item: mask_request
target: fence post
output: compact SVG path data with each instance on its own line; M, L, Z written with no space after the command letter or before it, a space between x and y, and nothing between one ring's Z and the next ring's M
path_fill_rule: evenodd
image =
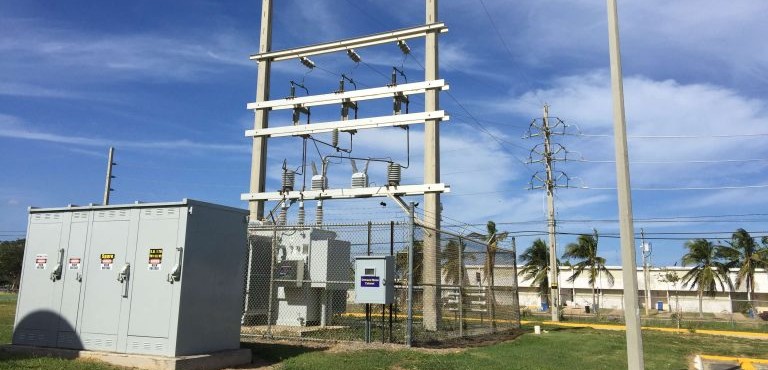
M271 246L270 276L269 285L269 291L267 332L267 336L271 338L272 336L272 323L273 311L274 289L274 272L276 259L277 239L277 226L273 224L273 234Z
M463 329L464 331L464 315L463 292L464 271L463 252L463 242L461 238L459 238L458 252L459 284L458 308L459 316L459 336L462 337L464 336Z
M513 311L515 315L515 324L517 329L521 328L520 315L519 294L517 268L516 243L515 237L511 237L512 263L512 271L513 275L512 280L513 298L512 296Z
M415 228L415 216L414 212L415 204L411 201L409 204L409 219L408 223L409 227L408 258L408 276L407 299L406 339L406 345L411 348L412 345L413 308L413 288L414 280L413 273Z

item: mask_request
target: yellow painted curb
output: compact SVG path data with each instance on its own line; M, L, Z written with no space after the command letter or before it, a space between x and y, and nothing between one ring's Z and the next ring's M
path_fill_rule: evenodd
M754 364L768 364L768 359L761 359L740 357L736 357L713 355L699 355L699 357L703 359L716 361L737 362L743 370L755 370Z

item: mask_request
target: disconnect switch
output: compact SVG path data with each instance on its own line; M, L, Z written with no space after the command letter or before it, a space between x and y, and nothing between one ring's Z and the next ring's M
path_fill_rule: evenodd
M355 263L355 303L374 304L390 304L394 302L394 256L361 256L356 258Z

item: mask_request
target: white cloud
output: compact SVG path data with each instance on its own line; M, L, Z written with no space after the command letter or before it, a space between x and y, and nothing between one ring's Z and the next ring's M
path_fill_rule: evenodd
M28 128L26 124L16 117L0 114L0 137L48 142L89 147L107 147L112 146L128 148L134 148L168 150L174 149L185 150L219 151L230 152L248 152L251 148L244 143L238 144L221 144L198 142L185 139L162 141L148 141L113 140L97 137L74 136L38 131Z

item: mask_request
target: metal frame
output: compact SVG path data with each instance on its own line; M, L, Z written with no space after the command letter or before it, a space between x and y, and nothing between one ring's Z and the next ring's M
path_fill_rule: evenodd
M439 119L443 121L448 121L449 117L442 111L437 111L375 117L351 120L306 124L308 125L286 126L275 127L256 130L247 130L244 136L251 137L276 137L297 136L331 132L335 130L344 131L352 131L360 129L367 129L383 127L400 126L422 123L427 120L434 119Z
M448 90L449 87L442 78L439 80L418 82L414 83L409 83L383 87L347 91L327 94L306 96L292 98L288 97L282 99L250 103L247 104L247 109L253 110L260 109L270 109L274 110L287 109L291 109L299 106L308 107L321 105L338 104L345 102L351 102L378 99L392 97L398 94L408 95L413 94L424 93L430 89Z
M296 191L282 192L246 193L241 195L241 200L254 201L268 201L295 200L347 199L373 197L405 196L414 195L421 195L427 193L445 193L450 192L450 186L442 183L436 184L408 185L359 188L352 188Z
M251 55L249 59L260 61L266 60L279 61L299 58L314 55L323 54L346 50L353 48L363 47L376 45L424 36L430 33L436 32L441 33L449 31L444 23L433 23L424 26L414 27L360 37L290 49L278 51L260 53Z

